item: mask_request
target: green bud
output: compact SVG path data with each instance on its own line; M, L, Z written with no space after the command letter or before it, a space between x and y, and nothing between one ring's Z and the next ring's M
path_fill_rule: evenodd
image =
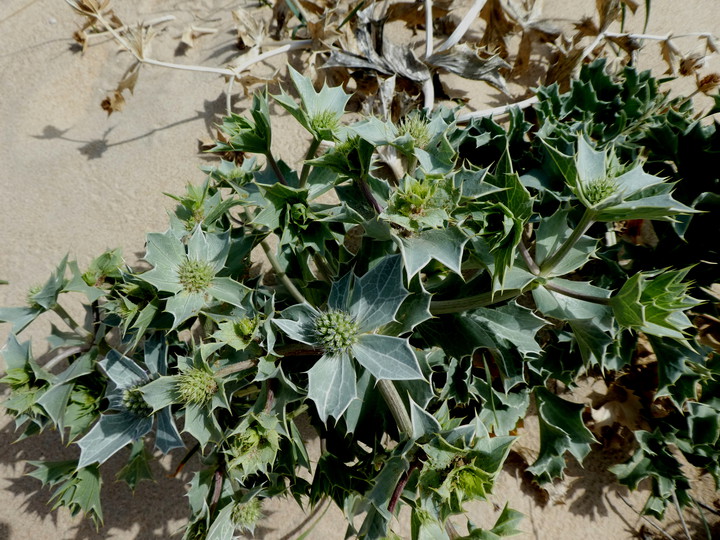
M413 140L415 147L422 148L428 145L431 139L431 135L428 127L429 121L416 111L413 111L401 121L398 127L398 132L401 136L405 135L409 135Z
M253 498L248 501L243 503L237 503L232 510L231 518L235 526L252 532L256 524L263 518L261 501L257 498Z
M333 131L339 127L339 115L330 110L323 110L313 115L310 119L310 127L317 133L321 133L324 131Z
M348 350L356 343L359 330L359 326L354 317L345 312L337 310L331 310L320 314L315 320L315 334L323 349L331 353L339 352Z
M31 287L27 293L26 298L27 303L30 308L36 309L42 307L32 298L41 291L43 287L40 285L36 285Z
M123 392L123 404L128 411L139 417L147 417L151 415L153 411L152 407L143 399L140 384L128 389Z
M180 400L185 403L204 404L210 401L214 395L218 390L218 385L212 374L204 369L193 368L180 375L177 388Z
M214 272L210 264L206 261L186 259L180 266L178 270L178 278L185 291L189 293L197 293L205 291L210 285L214 277Z
M613 178L603 177L590 181L584 188L585 196L591 205L595 205L605 200L617 192L618 186L617 182Z

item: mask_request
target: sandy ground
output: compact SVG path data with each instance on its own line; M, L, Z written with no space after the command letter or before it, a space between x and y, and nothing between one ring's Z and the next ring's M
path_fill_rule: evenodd
M213 124L225 108L224 83L218 76L154 68L144 69L124 112L108 117L98 104L116 84L129 62L109 40L99 39L82 55L70 39L79 22L62 0L1 0L0 9L0 278L11 283L0 288L0 306L21 305L30 286L43 282L66 252L84 265L107 248L121 247L130 263L143 253L145 233L166 230L166 211L175 206L162 192L180 193L188 182L198 183L204 178L197 167L207 160L198 154L198 139L211 137ZM16 444L12 421L3 415L0 419L0 539L164 539L181 529L187 513L183 487L190 475L169 479L166 474L181 457L175 456L157 465L157 482L140 484L134 497L125 486L114 482L112 468L121 466L121 460L113 460L105 472L103 498L105 527L97 533L90 523L61 510L52 513L46 504L50 491L37 492L38 481L24 476L25 460L73 458L76 449L59 447L56 432ZM521 538L568 540L578 538L630 539L640 530L644 523L618 496L622 495L638 509L643 505L644 494L631 494L613 484L613 476L604 469L614 460L611 453L592 452L583 468L571 464L565 481L552 488L549 501L542 505L537 492L522 481L518 467L509 463L489 503L474 505L469 515L476 524L490 525L505 502L526 514ZM229 9L239 3L212 0L116 0L117 11L130 21L173 15L177 18L157 41L153 56L170 61L221 66L235 55ZM720 3L716 0L654 1L648 33L704 31L720 32ZM290 501L274 501L266 506L267 517L258 531L259 538L296 538L313 519ZM274 143L288 162L297 161L306 149L300 131L279 115ZM174 57L181 30L191 23L222 29L215 36L204 38L183 57ZM342 539L345 526L340 510L331 507L308 538ZM547 16L566 17L592 13L593 1L547 0L543 11ZM470 88L474 104L496 106L493 90ZM36 356L45 350L41 338L48 327L41 324L23 337L33 337ZM711 503L718 497L706 480L698 481L699 497ZM677 516L670 510L666 526L679 539ZM699 530L698 516L688 513L689 526ZM518 441L532 452L532 436ZM408 524L399 524L396 531L406 536ZM273 73L271 65L257 68L264 74ZM248 103L239 96L236 105L240 110ZM8 327L0 327L0 339L6 339ZM532 433L533 419L529 418L525 426Z

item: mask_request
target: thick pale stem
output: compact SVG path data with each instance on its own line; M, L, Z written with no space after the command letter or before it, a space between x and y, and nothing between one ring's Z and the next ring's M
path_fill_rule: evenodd
M76 346L66 349L55 356L48 361L43 367L45 370L50 371L63 360L72 356L86 352L91 348L88 344L84 346Z
M300 178L299 185L300 188L304 188L307 182L308 177L310 172L311 165L307 162L315 157L315 155L320 145L321 141L317 139L313 139L311 143L305 158L305 162L303 165Z
M436 315L457 313L470 310L476 308L483 307L514 298L522 294L524 291L520 289L510 289L494 294L489 292L469 297L450 300L443 300L431 301L430 306L430 310L431 314Z
M589 209L586 209L581 219L568 238L557 250L540 265L541 275L545 277L549 275L557 264L563 259L581 237L590 227L594 222L595 212Z
M588 302L604 305L610 305L610 300L609 298L590 295L579 293L552 282L546 282L543 286L547 289L569 297Z
M436 48L436 52L441 52L451 48L459 42L472 24L476 19L486 0L475 0L475 1L454 31L448 38L448 39Z
M276 176L277 180L282 184L288 186L287 182L282 172L279 167L278 163L270 152L265 154L268 162Z
M394 418L401 435L408 437L412 437L412 422L403 402L393 382L389 380L380 379L377 383L379 389Z
M425 16L425 36L426 40L425 47L425 59L429 58L433 53L433 29L432 6L432 0L424 0ZM432 73L427 81L423 81L424 108L429 111L432 111L434 104L434 89Z
M255 360L247 360L230 365L223 368L215 372L214 376L221 378L231 374L238 373L238 372L253 368L257 363Z
M63 307L56 303L52 309L68 326L79 334L84 338L88 338L93 335L86 329L77 323L66 311Z
M261 241L261 245L265 253L268 260L275 272L277 277L294 299L301 303L307 304L307 301L303 295L292 282L288 276L282 270L278 261L274 254L272 249L267 240Z
M382 213L383 209L373 195L367 182L363 177L357 179L358 184L362 193L364 197L367 201L374 209L378 214Z
M529 252L527 247L524 238L519 242L518 248L528 268L532 274L536 275L540 275L540 269L537 265Z

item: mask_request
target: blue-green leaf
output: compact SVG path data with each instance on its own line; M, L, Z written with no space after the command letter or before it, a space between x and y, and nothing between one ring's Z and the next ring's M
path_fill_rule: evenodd
M539 481L545 482L557 477L562 476L565 465L564 453L569 451L580 463L590 451L591 443L596 442L592 434L583 423L582 417L583 405L567 401L553 394L543 387L534 389L540 423L540 438L541 446L539 455L535 463L527 469L538 477Z
M459 275L461 271L461 264L464 245L469 240L458 227L443 229L432 229L420 232L407 238L401 237L395 237L396 241L400 247L407 274L409 280L427 264L433 259L445 265L452 271Z
M408 293L403 284L402 271L402 262L400 256L391 256L383 259L373 268L362 277L356 279L352 290L349 311L356 319L360 326L360 332L368 332L394 320L395 315Z
M352 348L352 354L359 363L373 374L377 379L402 380L422 379L423 377L416 358L407 340L395 337L372 334L360 335L357 342Z
M76 443L81 447L81 454L78 467L81 468L96 462L101 464L129 443L138 439L150 431L153 423L152 418L143 418L127 413L104 414L89 433Z
M353 400L357 398L356 375L350 358L347 354L342 353L334 355L323 355L308 372L309 383L308 388L308 397L315 403L319 416L324 423L329 416L339 419Z

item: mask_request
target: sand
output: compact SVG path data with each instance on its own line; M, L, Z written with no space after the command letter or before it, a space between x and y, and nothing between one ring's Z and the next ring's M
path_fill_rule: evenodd
M198 153L198 140L213 137L213 124L225 108L224 80L215 75L148 67L142 70L138 84L124 111L108 117L98 104L114 88L130 60L110 39L97 38L83 55L70 38L79 22L65 3L58 0L4 0L0 5L0 279L11 283L0 287L0 306L21 305L29 287L43 282L66 252L83 266L107 248L121 247L129 263L143 254L145 233L167 229L166 211L175 205L163 192L181 194L186 183L200 183L204 178L198 167L209 160ZM114 483L113 470L122 465L122 459L112 459L104 477L103 504L106 526L97 533L91 524L62 510L52 512L46 503L51 491L37 491L40 483L26 476L25 460L74 458L76 447L62 448L55 433L16 443L12 419L2 415L0 426L0 539L166 539L181 529L187 514L183 488L191 473L168 479L167 473L181 458L177 454L155 466L157 483L141 483L133 497L126 485ZM587 458L584 469L571 463L566 480L553 487L549 503L540 506L537 492L521 481L517 466L509 464L488 503L473 505L470 515L476 524L490 525L505 502L526 514L520 538L555 539L595 538L630 539L642 528L642 520L618 497L619 493L639 509L645 498L617 486L604 466L613 457L596 451ZM127 21L148 20L167 15L176 16L154 43L153 57L169 61L221 66L236 54L228 6L238 4L220 0L146 1L117 0L114 5ZM720 32L720 2L694 0L681 3L655 0L648 33L703 31ZM296 538L312 520L293 501L271 501L256 537L269 539ZM306 149L300 130L280 114L277 118L274 143L288 162L298 161ZM345 526L341 512L333 506L322 518L308 538L342 539ZM547 0L542 13L559 17L592 13L593 1ZM204 37L184 56L175 56L179 35L190 24L221 29L215 35ZM485 87L468 87L476 107L496 105L497 93ZM41 324L24 334L24 339L33 338L36 357L46 350L42 339L49 326ZM711 504L717 497L706 480L698 483L702 498ZM666 526L678 536L677 516L670 510ZM272 75L273 65L262 65L254 73ZM533 451L533 437L526 436L518 442ZM249 103L238 96L235 109L241 110ZM699 527L697 517L688 511L690 526ZM409 534L406 522L395 529L403 535ZM0 339L5 340L9 327L0 326ZM533 418L527 419L527 429L532 431ZM302 56L292 55L297 68Z

